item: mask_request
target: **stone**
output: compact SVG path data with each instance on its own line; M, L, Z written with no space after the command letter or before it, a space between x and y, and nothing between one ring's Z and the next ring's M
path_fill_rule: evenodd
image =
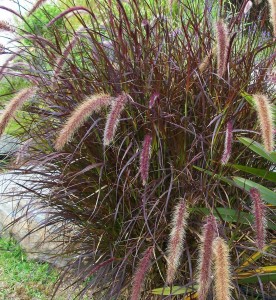
M50 212L51 211L40 210L41 206L40 201L35 197L33 193L26 192L26 188L31 188L33 181L38 179L38 175L19 173L15 171L11 171L0 174L0 225L1 235L11 235L18 241L30 259L34 259L39 261L48 262L58 267L63 267L67 264L68 260L55 257L59 252L64 243L53 241L53 239L57 237L54 232L54 226L45 228L45 227L41 225ZM44 193L49 191L43 191Z

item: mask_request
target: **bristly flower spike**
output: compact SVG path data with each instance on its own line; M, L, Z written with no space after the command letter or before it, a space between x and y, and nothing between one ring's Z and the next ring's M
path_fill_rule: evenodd
M0 31L4 31L13 32L15 31L13 27L8 23L4 21L0 21Z
M74 134L77 129L80 128L93 112L97 111L104 107L108 106L111 102L112 98L110 95L104 94L98 94L89 97L75 109L61 130L55 143L55 149L58 151L62 150L66 143L68 143L71 138Z
M145 252L137 267L135 274L133 278L132 286L131 299L132 300L139 300L144 283L146 275L150 267L152 255L153 255L153 247L149 247Z
M266 223L267 225L266 218L266 212L265 214L266 207L261 197L259 190L255 188L251 188L249 192L253 203L254 224L254 228L256 233L256 245L259 250L262 251L265 245L266 229Z
M231 298L231 277L230 266L229 251L228 246L222 238L218 237L214 240L214 247L213 251L214 255L214 266L215 270L214 275L215 296L214 299L217 300L230 300Z
M139 169L143 184L144 185L146 184L148 179L150 162L151 150L152 136L149 134L147 134L144 139L141 151L140 158L140 169Z
M48 1L46 0L37 0L33 7L32 8L28 13L28 17L29 16L33 13L43 4L44 4L44 2Z
M176 206L173 213L171 224L171 230L169 239L168 243L167 256L167 270L166 282L169 286L173 283L180 261L183 249L184 242L186 230L188 215L188 211L186 206L186 202L183 198Z
M0 135L2 135L6 127L11 119L15 114L17 110L21 108L25 101L29 99L31 97L36 93L37 89L33 87L29 88L22 89L19 93L17 93L13 99L9 101L9 102L5 108L0 118Z
M274 39L276 38L276 0L269 0L268 3L269 1L270 11L270 17L271 23L273 27L273 31Z
M274 129L273 121L272 106L270 102L267 97L267 96L260 94L256 94L252 96L255 102L255 103L258 116L259 122L261 129L262 137L265 149L268 152L272 152L274 147L274 133L273 129Z
M228 162L231 155L233 139L233 121L231 120L227 122L226 129L225 138L224 151L222 157L221 162L224 166Z
M122 93L122 94L115 98L112 103L110 112L109 113L107 117L104 134L103 142L104 146L108 146L112 141L116 132L117 127L121 113L123 110L128 99L128 95L124 93Z
M221 19L217 21L216 26L216 31L217 51L217 73L219 77L223 76L226 70L227 66L227 62L229 47L230 44L229 33L227 26L222 19Z
M215 217L212 215L208 217L206 222L204 226L202 240L200 248L198 268L198 300L206 300L211 281L212 274L211 273L212 262L213 250L213 242L216 236L217 225Z
M246 4L244 10L244 15L245 15L249 12L253 5L253 2L249 0Z

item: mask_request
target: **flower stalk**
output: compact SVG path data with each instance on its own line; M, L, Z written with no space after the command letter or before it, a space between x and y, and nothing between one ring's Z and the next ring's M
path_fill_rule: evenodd
M259 250L262 251L265 246L266 228L266 223L267 225L266 218L266 212L265 214L266 207L261 197L259 190L255 188L251 188L249 192L250 194L251 199L253 203L254 224L254 228L256 233L256 245Z
M211 215L208 217L206 222L204 226L202 240L200 248L199 260L198 269L198 300L206 300L211 281L211 270L212 264L213 246L213 242L216 235L217 225L215 217Z
M112 99L111 95L105 94L98 94L89 97L81 104L76 108L68 119L64 126L59 133L55 143L55 149L58 151L62 150L64 146L68 143L74 134L83 124L89 117L94 112L99 111L103 107L105 107L109 105Z
M266 151L268 152L272 152L274 147L274 129L273 120L272 109L272 105L266 95L260 94L254 94L253 97L256 107L257 112L262 135L263 143Z
M222 238L218 237L217 237L214 242L214 247L213 251L214 253L214 266L215 270L214 274L215 296L215 300L230 300L231 298L231 275L230 268L229 251L228 246Z
M177 270L180 264L180 261L183 249L184 242L186 230L187 225L188 213L186 205L186 202L183 198L176 206L173 213L171 225L171 230L169 238L167 253L167 269L166 284L171 285L175 278Z

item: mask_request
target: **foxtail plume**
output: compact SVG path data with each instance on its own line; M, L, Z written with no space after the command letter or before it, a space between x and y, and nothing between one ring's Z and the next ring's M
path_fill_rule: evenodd
M149 247L145 252L137 267L136 271L134 275L132 285L131 300L138 300L140 299L140 295L143 287L146 275L150 267L151 260L153 253L153 247Z
M256 245L259 250L262 251L265 245L266 229L266 216L265 211L266 207L261 197L259 190L255 188L251 188L249 193L253 203L254 224L254 228L256 233Z
M227 26L222 19L221 19L217 21L216 26L216 31L217 51L217 72L218 76L222 77L224 74L226 70L227 66L227 62L229 47L230 44L229 33Z
M109 105L112 99L111 95L103 94L98 94L89 97L75 109L61 130L55 143L55 150L60 151L71 138L74 134L77 129L80 128L87 119L92 113L101 109L101 108Z
M0 21L0 31L4 31L13 32L15 31L13 27L8 23L4 21Z
M37 0L35 4L33 5L32 9L28 12L28 16L29 16L35 12L40 6L44 4L44 2L48 1L46 0Z
M107 146L111 143L114 137L121 113L123 110L128 98L127 94L123 93L114 99L112 103L111 109L107 117L107 119L104 134L103 143L106 147Z
M217 225L215 217L211 215L208 217L206 222L204 226L203 233L202 242L200 248L199 258L198 271L198 300L206 300L211 281L211 275L212 277L211 270L212 264L213 246L213 242L216 236Z
M199 72L202 74L208 67L210 64L210 62L212 58L217 52L217 47L215 47L217 46L213 47L209 53L205 56L203 60L200 64L198 68L199 68Z
M152 136L149 134L147 134L144 139L141 151L140 158L140 174L142 179L143 185L145 185L148 179L149 167L150 163L151 149Z
M229 122L228 120L226 127L225 140L223 156L222 157L221 162L223 165L227 164L231 155L233 139L233 122L231 119Z
M249 12L253 5L253 2L249 0L246 4L244 10L243 14L244 12L244 16L245 15Z
M183 198L177 205L174 210L171 223L171 230L169 239L168 243L167 256L167 270L166 283L169 285L173 283L180 261L183 249L184 242L186 230L188 215L189 215L186 206L186 202Z
M230 300L231 298L231 277L230 268L229 251L228 246L222 238L218 237L214 240L214 251L213 249L214 257L214 264L215 270L214 274L215 296L214 300Z
M276 37L276 0L269 0L268 3L269 1L270 11L270 17L271 23L273 27L273 34L275 39Z
M254 94L253 98L255 102L257 112L260 126L261 128L262 137L265 149L268 152L272 152L274 147L274 135L273 131L274 127L273 123L272 106L267 96L260 94Z
M36 89L33 87L29 88L27 88L23 89L15 95L15 97L11 100L9 102L6 106L0 118L0 135L2 135L6 127L11 119L15 114L17 110L21 108L25 101L27 100L36 93Z

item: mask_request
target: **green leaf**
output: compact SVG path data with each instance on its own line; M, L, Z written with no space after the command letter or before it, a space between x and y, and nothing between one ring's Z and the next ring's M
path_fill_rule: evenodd
M258 176L259 176L267 180L274 182L276 182L276 172L266 171L268 170L262 169L254 168L241 165L230 165L233 167L238 170L244 171L244 172Z
M260 279L262 283L272 282L276 282L276 273L269 273L267 274L256 274L256 275L244 278L238 279L238 283L246 284L250 283L254 283L259 282Z
M190 293L194 291L194 289L186 287L176 286L172 286L171 288L169 287L164 287L153 289L151 292L152 294L168 296L169 295L178 295Z
M196 169L205 173L206 174L207 174L215 178L227 183L231 185L233 185L233 181L225 177L220 175L204 169L197 166L192 166Z
M240 94L250 105L254 106L254 101L253 96L245 92L241 92Z
M221 207L217 207L213 212L216 217L220 217L222 219L227 222L241 223L242 224L251 225L254 221L254 217L252 214L233 209ZM210 211L208 208L202 207L195 207L190 209L190 211L195 212L200 212L206 215L210 215ZM268 220L268 225L267 223L268 228L272 230L276 230L276 225L272 221Z
M271 162L276 163L276 152L269 153L265 151L263 145L249 138L242 137L238 137L239 141L249 148L254 152Z
M263 199L266 203L276 206L276 193L265 187L250 180L239 177L233 177L233 180L238 187L247 191L250 191L251 188L257 188L260 192Z

